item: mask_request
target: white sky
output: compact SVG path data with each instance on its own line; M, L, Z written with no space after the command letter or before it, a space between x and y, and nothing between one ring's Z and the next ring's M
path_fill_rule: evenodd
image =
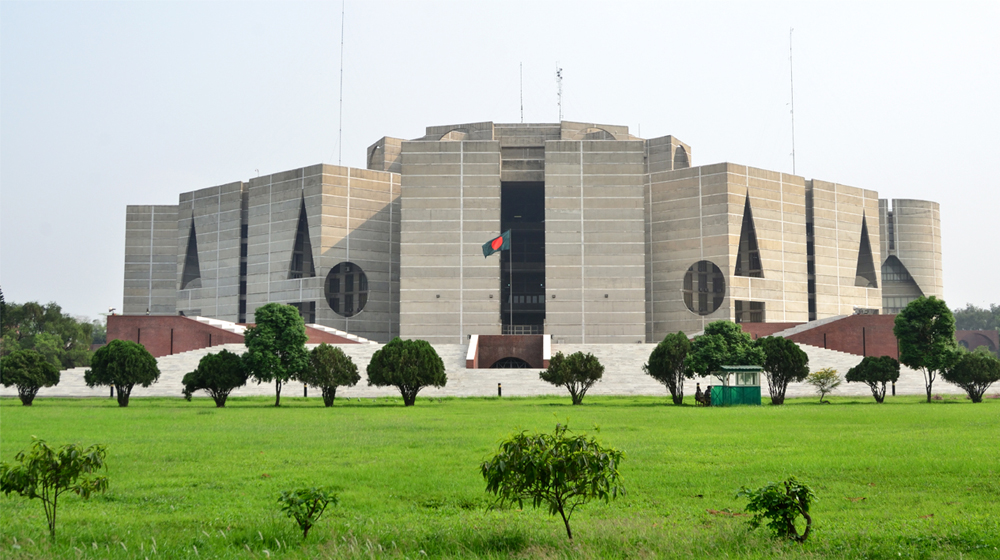
M645 138L671 134L692 145L695 166L724 161L792 172L789 108L789 29L794 27L796 172L806 176L879 191L881 198L915 198L941 202L946 299L951 307L1000 303L1000 252L997 241L1000 191L1000 2L790 2L377 2L352 0L346 3L343 100L343 165L365 167L365 148L382 136L420 137L426 126L474 121L518 122L520 118L518 66L523 63L524 122L557 122L555 66L564 68L564 119L626 125ZM76 2L64 3L14 2L0 1L0 285L8 302L56 301L68 312L92 317L122 303L126 204L176 204L178 193L312 164L337 162L341 3Z

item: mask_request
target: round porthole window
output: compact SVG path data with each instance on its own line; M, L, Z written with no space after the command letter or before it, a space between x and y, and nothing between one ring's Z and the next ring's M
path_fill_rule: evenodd
M721 270L711 261L702 260L695 263L687 271L684 277L683 288L684 301L689 310L699 315L707 315L716 311L721 305L725 296L725 281Z
M368 279L362 269L354 263L342 262L334 267L327 275L324 287L326 300L333 311L339 315L346 317L351 317L362 311L367 303L368 295Z

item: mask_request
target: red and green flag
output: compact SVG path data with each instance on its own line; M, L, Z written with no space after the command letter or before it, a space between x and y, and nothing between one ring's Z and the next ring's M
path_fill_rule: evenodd
M510 250L510 229L501 235L482 245L484 257L487 257L498 251L506 250Z

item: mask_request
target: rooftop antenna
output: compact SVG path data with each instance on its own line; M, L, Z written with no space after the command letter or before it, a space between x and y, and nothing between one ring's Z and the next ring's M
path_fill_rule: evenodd
M343 64L344 42L344 22L345 6L346 0L342 0L342 17L341 40L340 65L340 95L338 124L339 128L338 135L338 166L342 165L342 119L343 97Z
M522 125L524 121L523 118L523 62L519 63L520 97L520 114L521 121Z
M559 67L559 63L557 61L556 76L557 83L558 91L557 89L559 116L559 122L561 123L563 119L562 100L562 68Z
M791 117L792 139L792 150L791 154L793 166L793 175L796 174L795 153L795 137L794 114L794 76L793 69L792 46L792 34L794 29L790 27L789 38L789 50L790 72L791 100Z

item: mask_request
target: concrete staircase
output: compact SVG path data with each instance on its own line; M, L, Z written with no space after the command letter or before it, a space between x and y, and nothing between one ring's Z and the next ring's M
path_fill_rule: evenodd
M378 344L377 342L333 328L317 324L308 324L305 326L333 335L362 344Z
M781 331L773 333L771 336L777 336L786 338L815 328L849 317L846 315L838 315L812 321Z
M206 317L196 316L190 318L196 321L225 331L240 335L245 335L246 326L227 321Z

